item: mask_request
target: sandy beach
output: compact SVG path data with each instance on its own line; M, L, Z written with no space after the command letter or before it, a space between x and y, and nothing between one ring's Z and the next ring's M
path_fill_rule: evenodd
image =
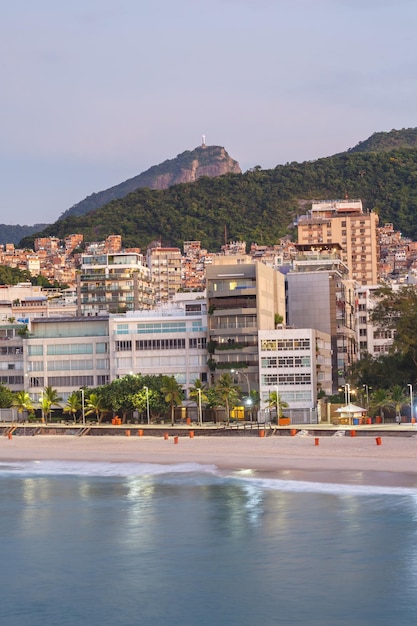
M36 437L0 437L0 462L41 460L107 462L130 462L164 464L193 463L212 465L224 470L250 470L286 479L381 485L417 486L417 437L381 437L381 445L376 445L376 437L321 437L317 446L313 436L299 437L208 437L202 436L191 438L185 435L179 437L176 445L173 436L166 440L162 437L125 437L103 436L97 437L51 436L44 435Z

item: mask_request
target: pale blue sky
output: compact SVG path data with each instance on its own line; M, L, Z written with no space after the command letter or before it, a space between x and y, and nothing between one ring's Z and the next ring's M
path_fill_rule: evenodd
M0 143L0 224L54 222L63 211L93 192L103 190L200 144L203 133L208 144L223 145L244 171L258 164L267 169L289 161L312 160L346 150L375 132L417 126L417 80L417 0L139 0L15 0L3 0L0 23L0 68L1 90Z

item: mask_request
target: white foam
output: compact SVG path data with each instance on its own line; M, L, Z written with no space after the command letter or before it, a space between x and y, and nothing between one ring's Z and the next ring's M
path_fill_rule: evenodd
M254 477L249 479L252 485L256 484L261 489L301 493L316 493L334 495L356 495L360 496L379 495L386 495L417 496L417 487L403 487L385 486L331 483L327 483L308 481L288 480L268 478L258 478ZM234 475L234 480L248 481L247 477L239 475Z
M273 478L259 478L254 470L240 470L232 473L220 470L214 465L207 465L196 463L162 464L140 463L125 463L74 461L56 461L46 460L40 461L0 462L0 478L6 476L58 476L127 477L161 476L171 474L181 474L191 476L202 474L221 480L239 482L260 490L269 490L299 493L316 493L334 495L356 495L360 496L381 495L412 496L417 497L417 487L404 487L382 486L342 483L330 483Z
M134 476L157 475L172 473L208 473L212 474L217 472L216 466L212 465L206 465L195 463L182 463L170 465L143 463L122 463L100 462L54 461L46 461L14 462L0 462L0 476L5 474L10 475L66 475L89 476Z

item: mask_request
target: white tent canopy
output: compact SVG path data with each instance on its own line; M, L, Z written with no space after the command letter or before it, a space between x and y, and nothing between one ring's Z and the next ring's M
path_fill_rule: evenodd
M336 410L336 412L340 413L349 414L358 413L362 414L368 410L364 408L351 403L347 405Z

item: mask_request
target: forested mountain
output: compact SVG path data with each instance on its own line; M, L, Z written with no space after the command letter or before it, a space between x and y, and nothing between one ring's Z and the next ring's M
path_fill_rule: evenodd
M59 220L74 215L83 215L105 205L114 200L122 198L140 188L165 189L171 186L182 183L193 182L202 176L215 177L230 173L241 173L239 163L232 159L223 147L202 145L191 151L186 151L180 154L176 158L165 161L132 178L101 192L94 193L64 212Z
M110 234L121 234L124 246L138 246L144 248L153 240L161 238L163 244L180 246L184 240L201 240L203 245L216 252L224 241L226 231L227 239L240 239L261 244L272 244L292 229L294 218L307 210L312 199L361 198L365 208L377 210L382 222L391 222L405 234L417 239L417 149L401 149L388 152L350 152L309 162L283 164L271 170L255 169L244 174L229 174L216 178L201 178L193 183L177 185L165 190L140 189L85 216L65 218L48 227L42 234L63 237L69 233L82 232L88 241L102 240ZM34 238L25 238L21 245L31 245Z
M370 136L367 140L360 142L353 148L348 151L351 152L385 152L397 149L408 148L412 149L417 148L417 128L406 128L408 129L397 130L393 130L389 132L377 132Z
M17 244L22 238L27 237L34 233L38 232L48 226L47 224L36 224L32 226L22 225L10 225L0 224L0 244L12 243Z

